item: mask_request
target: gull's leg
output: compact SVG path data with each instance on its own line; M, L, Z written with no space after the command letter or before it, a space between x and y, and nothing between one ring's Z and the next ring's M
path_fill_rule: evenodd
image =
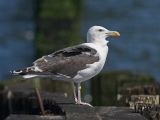
M74 99L77 104L77 98L76 91L76 87L74 83L75 82L71 82L73 90L74 98Z
M89 107L94 107L88 103L82 102L81 99L81 83L79 83L81 82L77 83L77 87L78 97L77 104L86 105L91 106Z
M81 82L77 83L77 89L78 95L78 99L77 103L80 104L81 102L81 83L79 83Z

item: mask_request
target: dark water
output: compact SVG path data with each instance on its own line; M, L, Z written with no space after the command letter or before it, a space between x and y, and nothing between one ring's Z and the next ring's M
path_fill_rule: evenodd
M160 11L160 0L125 0L121 1L117 0L86 0L84 4L84 14L82 32L84 36L88 28L93 25L100 25L104 26L110 30L118 30L121 34L121 38L107 38L110 40L109 47L109 53L106 64L105 70L130 70L134 72L139 72L148 74L152 75L158 79L156 80L160 80Z
M0 79L3 79L7 77L9 73L9 71L14 69L20 67L28 65L33 61L34 53L33 41L34 37L34 28L33 13L33 1L35 0L0 0Z
M82 22L82 33L84 40L88 28L94 25L101 25L111 30L118 30L121 34L121 38L109 38L110 41L109 46L109 54L107 60L106 65L104 70L131 70L134 72L140 72L153 75L158 80L160 80L160 73L159 75L160 67L160 11L160 0L125 0L121 1L117 0L84 0L82 15L83 13ZM34 32L35 26L33 17L34 9L34 0L1 0L0 3L0 79L6 79L8 72L14 68L17 68L30 65L34 58Z

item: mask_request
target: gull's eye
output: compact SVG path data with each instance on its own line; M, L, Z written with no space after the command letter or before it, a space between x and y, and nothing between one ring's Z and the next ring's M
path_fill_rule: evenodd
M98 29L99 32L105 31L102 29Z

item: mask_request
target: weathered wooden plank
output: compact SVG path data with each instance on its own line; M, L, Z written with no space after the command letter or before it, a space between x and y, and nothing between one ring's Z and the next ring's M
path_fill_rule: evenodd
M101 116L103 120L146 120L146 118L141 115L137 113L134 113L133 110L127 107L96 107L96 112L98 112L100 116Z
M96 107L91 107L83 105L80 105L74 104L73 100L75 99L71 98L70 98L64 94L55 93L51 93L43 91L40 92L42 97L45 111L45 116L42 116L41 113L37 99L34 91L33 88L28 90L29 89L18 89L16 85L16 89L14 86L10 87L11 96L7 98L7 92L3 93L6 101L5 104L1 104L0 108L4 108L2 110L6 111L8 113L4 115L10 115L4 120L65 120L107 120L123 120L127 119L132 120L146 120L143 116L138 113L134 113L134 110L131 109L127 107L105 107L107 106L100 107L94 106ZM11 106L9 108L8 104L9 105ZM10 108L11 110L7 109Z
M45 116L31 115L12 115L8 116L5 120L65 120L65 117L63 116Z

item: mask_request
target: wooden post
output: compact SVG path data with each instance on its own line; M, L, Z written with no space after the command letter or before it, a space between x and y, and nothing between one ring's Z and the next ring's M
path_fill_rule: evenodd
M64 1L58 0L37 0L37 15L36 21L37 25L36 32L36 40L37 54L37 58L42 56L43 55L49 54L55 51L56 50L61 49L68 46L73 45L80 43L80 16L81 0L75 0L77 1L71 0L62 0ZM70 94L74 94L72 92L71 84L67 82L57 81L53 81L49 79L41 80L41 88L47 90L51 91L66 92Z
M115 105L124 105L129 104L125 101L127 101L128 97L132 95L141 94L152 94L154 95L159 93L158 89L158 85L152 77L148 75L138 74L133 73L129 71L110 71L102 73L101 73L95 77L91 80L91 90L93 97L93 105L106 105L110 106ZM146 84L150 85L151 89L147 88ZM141 88L139 89L134 89L136 88ZM153 84L153 88L152 86ZM126 97L127 99L125 99Z

